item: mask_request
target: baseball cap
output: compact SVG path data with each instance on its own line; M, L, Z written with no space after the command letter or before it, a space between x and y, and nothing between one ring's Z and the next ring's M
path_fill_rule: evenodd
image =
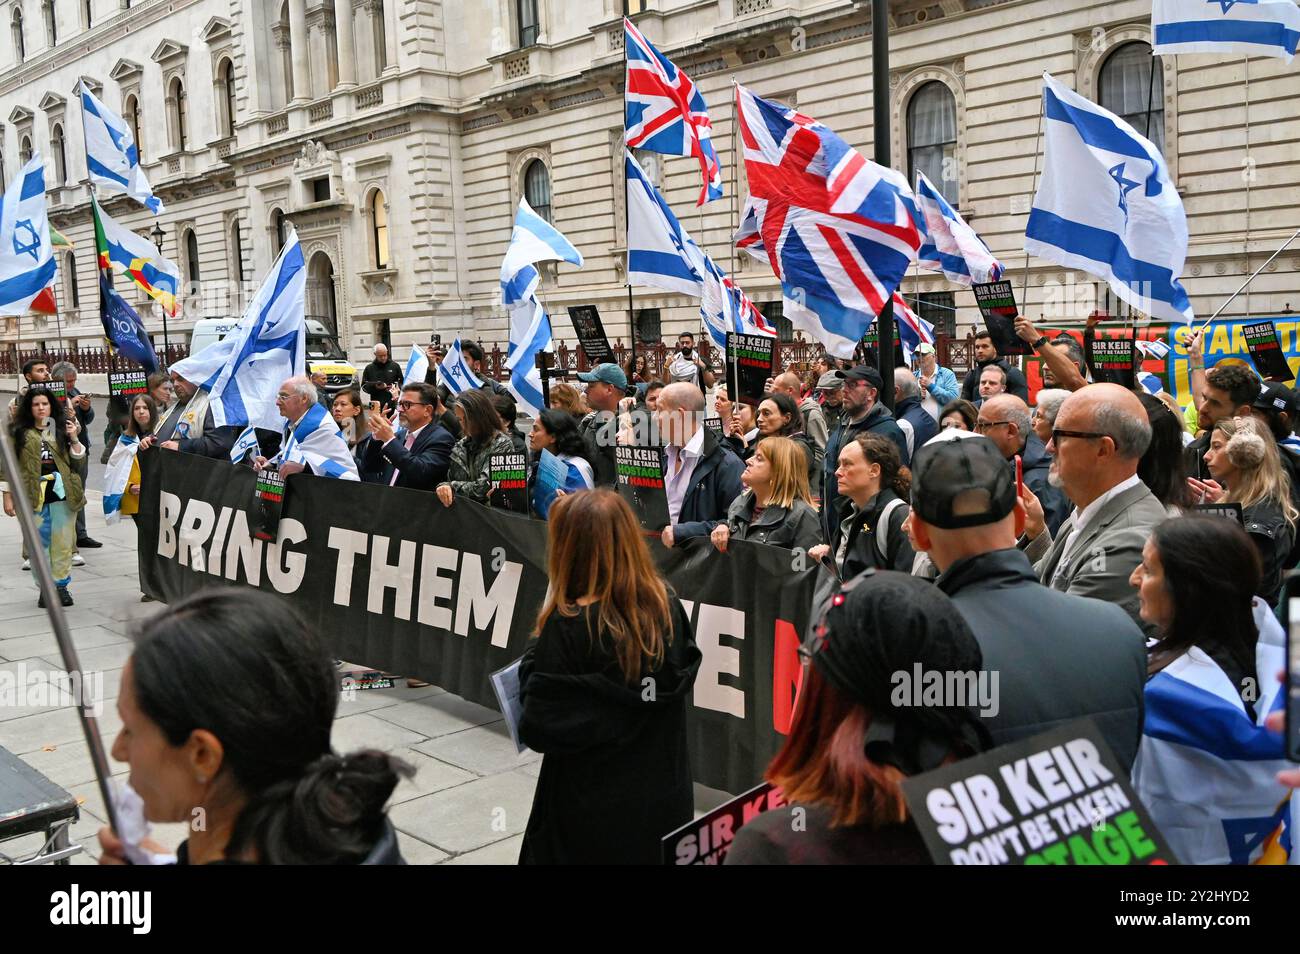
M627 381L625 373L616 363L603 363L596 366L589 372L580 372L577 376L579 380L590 383L599 381L610 385L621 391L625 391L627 387Z
M1296 416L1300 411L1300 397L1295 390L1283 384L1272 382L1262 382L1260 394L1253 403L1253 407L1265 410L1270 410L1284 412Z
M817 383L817 389L822 391L839 390L843 388L844 382L844 372L837 370L831 370L823 374L819 379Z
M867 365L859 365L843 373L844 381L864 381L879 390L883 388L883 379L876 369Z
M912 461L912 509L927 523L942 529L956 529L989 524L1000 520L1013 510L1017 497L1014 473L994 443L986 437L974 435L968 438L953 438L929 442L917 452Z
M931 354L936 353L933 344L923 342L916 347L916 352L920 354Z

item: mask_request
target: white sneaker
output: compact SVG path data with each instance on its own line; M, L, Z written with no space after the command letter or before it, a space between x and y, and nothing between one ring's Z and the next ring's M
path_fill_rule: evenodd
M25 559L22 564L21 569L25 571L30 571L31 567L30 559Z
M71 564L73 566L79 567L85 565L85 559L78 553L74 553L72 557Z

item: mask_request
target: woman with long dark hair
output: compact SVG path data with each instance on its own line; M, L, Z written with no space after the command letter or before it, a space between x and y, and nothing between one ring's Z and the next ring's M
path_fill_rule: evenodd
M179 864L238 863L279 864L403 864L384 806L400 778L412 774L409 767L378 750L336 755L329 742L340 693L336 665L324 644L283 599L252 589L201 590L144 622L124 671L117 705L123 724L111 749L112 758L130 765L129 783L142 800L145 820L156 823L192 822L201 811L205 825L195 826L177 853ZM126 849L109 828L99 831L104 864L124 863Z
M1147 413L1153 438L1139 461L1137 476L1173 517L1180 513L1190 504L1190 493L1184 477L1183 456L1183 424L1160 399L1146 392L1142 392L1137 395Z
M755 409L756 439L746 444L738 423L728 429L732 431L722 442L743 461L748 460L761 440L770 437L787 437L799 444L805 456L809 485L814 497L820 497L820 480L823 452L803 430L803 418L796 401L787 393L774 391L764 396ZM730 424L729 419L723 418L724 427Z
M1140 617L1155 627L1156 639L1149 649L1149 677L1144 694L1144 734L1132 774L1134 788L1181 862L1188 864L1246 863L1257 860L1285 861L1285 851L1269 821L1288 794L1274 776L1282 764L1282 743L1262 725L1280 688L1275 676L1284 664L1284 648L1261 640L1253 598L1260 588L1261 560L1252 539L1230 518L1192 515L1166 520L1155 528L1129 581L1138 589ZM1258 825L1254 842L1227 831L1230 818L1252 818Z
M486 504L491 485L489 468L490 458L494 455L514 453L514 447L510 437L503 430L500 416L487 391L479 389L462 392L457 396L453 410L461 426L463 436L453 447L446 481L436 488L437 497L444 506L450 507L457 496Z
M868 568L891 569L906 573L926 566L925 561L918 561L905 527L910 510L911 471L902 464L898 446L879 434L861 433L840 449L836 473L841 498L838 511L831 516L831 540L808 551L815 560L831 558L841 579L848 579Z
M141 479L138 452L152 446L159 413L156 402L147 394L139 394L130 400L129 415L111 455L105 472L104 497L104 511L109 523L116 521L116 514L134 516L139 510Z
M539 414L529 435L529 447L533 455L529 475L529 487L535 490L540 459L543 451L553 454L567 469L566 479L557 491L560 495L595 487L592 464L586 459L587 447L579 430L578 419L564 409L548 408ZM543 517L550 501L539 501L531 490L529 496L534 497L535 511Z
M782 790L787 806L760 814L740 829L725 858L725 864L930 864L930 856L910 816L900 785L907 778L986 750L992 742L970 701L946 700L944 705L910 706L911 695L899 705L897 675L914 671L979 674L983 664L979 645L957 608L941 590L913 577L891 572L872 572L850 580L832 602L808 650L811 657L787 739L764 777Z
M64 404L42 389L29 388L17 400L12 433L22 484L34 512L62 605L71 606L74 602L68 590L76 541L75 516L84 506L84 478L87 471L86 449L80 442L80 426L74 416L66 414ZM10 516L16 516L14 501L6 488L3 497L4 511ZM45 606L43 593L38 600L38 606Z
M544 756L519 863L659 864L662 836L690 820L693 813L693 788L687 746L686 712L700 658L685 611L658 574L634 514L616 492L601 489L559 497L550 510L547 562L551 586L520 668L520 740Z

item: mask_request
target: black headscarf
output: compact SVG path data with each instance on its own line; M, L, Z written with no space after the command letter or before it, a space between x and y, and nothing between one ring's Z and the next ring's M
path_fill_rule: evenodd
M876 763L893 765L909 776L938 767L950 752L963 756L991 748L991 738L972 706L895 706L895 673L904 673L912 681L918 662L923 673L978 672L983 668L980 647L968 625L948 596L927 581L897 572L870 570L846 583L841 595L832 599L822 639L813 646L812 660L826 680L838 691L871 711L871 724L863 744L867 757Z

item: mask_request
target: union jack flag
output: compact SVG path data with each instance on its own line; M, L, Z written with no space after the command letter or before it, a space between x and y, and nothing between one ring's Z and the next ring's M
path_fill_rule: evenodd
M814 313L823 330L818 340L857 341L894 294L922 242L925 228L912 191L903 175L868 161L823 124L786 106L764 100L742 86L737 86L738 119L751 195L740 237L752 247L757 232L774 273L782 282L784 294Z
M625 89L625 140L628 147L677 156L695 156L700 162L703 180L698 206L723 195L720 161L711 142L711 124L704 99L693 81L655 48L629 21L625 19L626 84Z
M910 362L912 352L922 343L934 344L934 332L933 325L916 314L905 300L901 293L896 291L892 297L894 317L899 334L899 339L906 358Z

